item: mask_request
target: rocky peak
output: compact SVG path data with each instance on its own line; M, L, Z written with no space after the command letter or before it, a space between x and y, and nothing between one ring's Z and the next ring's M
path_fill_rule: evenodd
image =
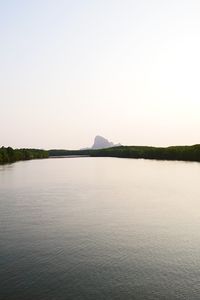
M112 147L114 146L113 142L108 141L107 139L99 135L97 135L94 140L94 145L93 143L92 149L100 149Z

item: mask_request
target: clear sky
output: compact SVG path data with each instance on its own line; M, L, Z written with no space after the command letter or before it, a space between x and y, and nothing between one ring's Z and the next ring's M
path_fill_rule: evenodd
M0 0L0 145L19 147L62 148L78 148L90 146L95 135L100 134L113 141L129 145L159 145L188 144L200 143L200 0L70 0Z

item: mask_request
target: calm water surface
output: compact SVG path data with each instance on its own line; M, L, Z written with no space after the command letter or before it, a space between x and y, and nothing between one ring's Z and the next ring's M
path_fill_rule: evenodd
M139 300L172 299L200 299L200 163L170 162L108 158L63 158L20 162L10 165L0 166L0 300L63 300L134 299Z

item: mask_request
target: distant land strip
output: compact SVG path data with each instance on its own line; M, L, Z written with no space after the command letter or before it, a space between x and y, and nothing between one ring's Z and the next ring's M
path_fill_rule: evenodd
M200 144L189 146L180 146L160 147L138 146L122 146L103 149L94 150L90 149L82 150L63 150L55 149L51 150L31 149L14 149L10 147L0 147L0 164L10 163L22 160L41 159L51 157L83 156L96 157L111 157L143 159L169 160L188 161L193 161L200 162Z
M200 162L200 144L189 146L180 146L160 147L138 146L122 146L103 149L94 150L90 149L82 150L49 150L48 152L50 157L57 157L77 155L77 156L86 155L92 157L114 157L129 158L142 159L140 158L147 159L167 160L190 161L195 161Z

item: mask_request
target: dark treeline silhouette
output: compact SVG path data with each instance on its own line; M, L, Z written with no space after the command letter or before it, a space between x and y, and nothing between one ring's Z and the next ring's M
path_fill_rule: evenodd
M50 157L54 157L67 156L71 156L75 155L80 156L80 155L82 156L84 155L91 156L91 153L96 151L94 150L87 149L85 150L72 150L56 149L52 149L54 150L49 150L48 152Z
M10 163L22 160L39 159L48 157L48 151L41 150L37 149L14 149L10 147L1 147L0 150L0 164L6 163Z
M75 155L82 156L84 155L94 157L111 157L134 158L154 159L161 160L174 160L191 161L195 161L200 162L200 144L196 145L190 146L174 146L163 148L165 147L157 147L135 146L122 146L103 149L91 150L93 149L79 150L51 150L47 151L38 149L14 149L10 147L0 147L0 164L13 162L22 160L39 159L51 157L55 157L70 156Z
M192 161L196 161L200 162L200 145L195 145L191 146L174 146L163 148L165 147L158 147L136 146L123 146L115 147L104 149L93 150L89 149L85 150L50 150L49 153L50 156L59 156L82 155L86 155L94 157L112 157L135 158L153 159L162 160L173 160Z

